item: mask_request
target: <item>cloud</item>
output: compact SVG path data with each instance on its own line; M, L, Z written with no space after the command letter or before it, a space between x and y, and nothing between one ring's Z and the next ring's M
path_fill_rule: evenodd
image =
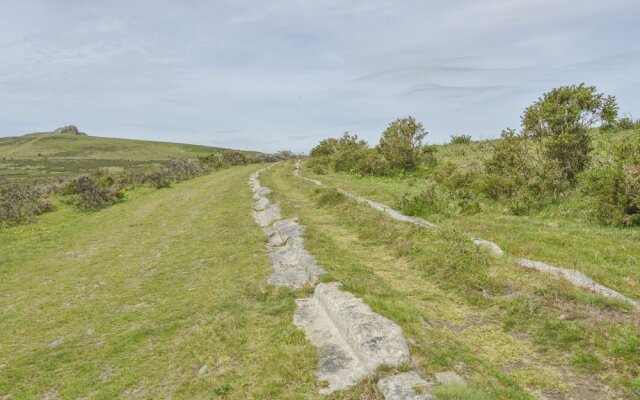
M613 0L605 3L593 0L534 0L520 3L509 0L399 1L372 2L349 0L317 2L294 0L189 1L187 5L164 0L154 2L111 0L100 2L34 2L3 2L0 18L0 135L19 134L74 123L88 133L188 142L272 151L289 147L296 151L308 150L320 139L350 130L374 144L390 120L411 114L426 125L432 141L445 141L453 131L479 136L497 135L504 126L517 126L523 108L545 91L558 85L585 82L617 97L623 111L640 115L640 100L636 94L640 78L640 46L635 39L640 33L635 20L640 4L632 0Z

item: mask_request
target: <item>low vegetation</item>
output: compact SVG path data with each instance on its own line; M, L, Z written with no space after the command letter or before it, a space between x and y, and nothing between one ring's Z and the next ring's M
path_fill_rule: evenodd
M341 281L346 289L363 298L376 311L400 324L411 346L412 363L409 367L427 378L437 372L453 370L465 377L467 386L444 385L436 388L437 398L484 399L579 398L583 399L632 398L639 389L638 315L628 304L606 299L577 288L561 280L515 267L508 258L495 257L470 242L468 233L457 227L446 225L434 230L425 230L392 220L364 205L344 198L335 188L320 188L293 175L291 166L281 166L262 175L263 183L274 190L274 201L281 205L285 217L297 216L306 227L305 245L330 275L322 279ZM338 183L337 176L365 185L355 190L362 195L387 193L376 182L387 182L391 185L399 180L395 177L354 177L343 173L323 175L323 179ZM625 257L633 257L630 248Z
M488 142L474 142L466 135L453 136L448 146L423 145L423 141L427 134L422 125L411 117L396 120L383 132L379 144L372 147L352 133L345 133L340 139L325 139L312 149L307 166L313 173L322 174L333 172L355 174L362 176L383 176L425 182L421 191L401 194L394 201L395 205L409 214L440 218L474 214L486 209L500 209L511 215L532 215L548 208L577 207L593 221L612 226L631 226L640 223L639 169L640 131L634 128L638 125L628 118L617 119L617 106L615 98L597 92L596 88L582 84L557 88L545 94L524 111L521 130L505 129L499 140ZM463 164L453 162L447 147L465 155Z
M8 226L35 221L36 217L45 212L52 211L57 203L68 203L84 210L98 210L114 204L124 199L126 192L142 185L147 185L156 189L168 188L173 184L227 168L255 163L272 162L297 157L293 152L283 151L274 154L252 153L233 150L220 150L202 155L205 146L193 146L154 142L149 142L148 147L159 149L165 152L178 154L185 149L187 153L201 154L193 158L176 158L139 165L134 162L126 163L122 166L83 163L88 169L75 170L69 177L44 177L37 175L8 180L4 182L0 181L0 226ZM77 148L77 153L65 152L65 156L79 157L90 151L94 154L106 154L110 151L118 152L141 151L134 156L142 163L148 155L147 150L140 142L117 139L96 138L91 136L37 134L0 140L0 149L13 155L27 153L34 147L50 155L52 150L42 146L48 144L57 149L60 143L70 144L69 149Z

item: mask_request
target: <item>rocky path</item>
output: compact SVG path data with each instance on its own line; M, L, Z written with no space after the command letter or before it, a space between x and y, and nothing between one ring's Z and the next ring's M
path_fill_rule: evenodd
M315 258L305 250L303 235L305 228L294 219L282 219L279 207L268 200L271 190L260 185L259 176L266 168L250 175L249 184L254 194L253 213L254 219L268 236L267 246L273 265L273 274L268 280L269 284L296 289L315 286L313 296L297 300L297 310L294 317L294 324L304 331L307 338L314 346L320 349L319 379L328 382L328 386L320 390L324 394L352 387L364 378L371 375L381 366L397 367L409 363L410 359L409 349L399 326L392 321L374 312L363 301L347 291L341 290L340 283L336 282L317 284L318 276L325 272L317 264ZM413 399L418 400L432 399L431 395L415 392L416 387L430 387L429 383L414 372L400 374L380 380L378 386L386 399L395 400Z
M565 279L576 286L589 290L599 295L606 297L614 298L628 303L638 310L640 310L640 302L634 300L612 289L598 283L594 281L582 273L572 269L562 268L550 265L543 262L526 259L517 259L513 261L518 265L527 268L551 274ZM390 207L353 194L338 188L339 192L352 199L360 203L367 204L377 210L384 212L392 218L399 221L412 223L423 228L435 228L436 225L421 218L406 215ZM478 238L472 238L472 243L486 248L497 256L505 256L505 252L496 243L486 240ZM295 166L295 175L323 188L327 186L319 181L314 179L303 177L301 171L301 163L299 160Z

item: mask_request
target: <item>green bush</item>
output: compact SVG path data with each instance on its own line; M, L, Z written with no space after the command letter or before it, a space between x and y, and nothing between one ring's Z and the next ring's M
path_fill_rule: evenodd
M148 184L152 187L156 189L166 188L171 187L172 179L167 169L159 169L161 170L154 171L146 175L144 182Z
M9 226L33 221L37 215L53 210L51 202L46 199L46 191L32 183L20 182L8 183L0 187L0 226Z
M198 159L203 168L216 171L222 169L224 166L221 156L217 153L212 153L206 156L199 156Z
M446 217L452 216L449 199L437 191L435 186L430 186L418 193L419 194L412 195L404 193L396 203L395 207L404 213L410 215L425 217L427 218L434 215L440 215Z
M468 144L472 142L472 139L470 135L452 135L450 140L450 144Z
M385 175L389 168L389 165L385 158L384 158L377 147L372 149L368 149L364 151L360 161L359 162L357 168L360 174L364 176L380 176Z
M247 165L248 161L246 156L242 153L238 151L230 150L226 150L222 153L221 158L222 164L227 167L232 166L243 165Z
M605 225L620 225L625 226L640 225L640 135L634 139L622 142L615 147L613 156L608 160L596 163L581 175L581 189L584 194L595 200L594 216L601 223Z
M413 117L409 117L398 119L390 124L383 133L378 146L382 155L387 161L392 169L408 171L412 170L418 167L422 148L422 141L427 134L422 124L416 121Z
M614 125L617 117L617 106L615 98L597 92L595 87L581 84L556 88L545 94L532 105L526 109L522 118L523 135L533 138L537 142L540 156L557 164L567 180L571 180L588 165L591 149L591 140L588 132L594 125L599 123L606 127Z
M80 208L84 209L95 210L104 208L115 203L124 197L124 192L122 186L116 183L116 181L110 174L101 171L91 175L83 175L69 182L65 193L71 195L70 202Z
M367 151L368 147L367 143L363 140L359 140L357 135L352 135L346 131L341 138L336 141L336 151L333 160L333 167L335 171L350 172L356 172L360 161Z

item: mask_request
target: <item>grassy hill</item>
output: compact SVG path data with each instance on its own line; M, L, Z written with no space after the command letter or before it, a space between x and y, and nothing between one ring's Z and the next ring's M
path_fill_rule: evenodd
M193 158L225 150L221 148L175 143L75 135L56 135L49 133L35 133L16 137L0 138L0 181L8 179L30 177L41 178L55 176L67 176L89 171L102 167L143 167L160 162L169 158Z

